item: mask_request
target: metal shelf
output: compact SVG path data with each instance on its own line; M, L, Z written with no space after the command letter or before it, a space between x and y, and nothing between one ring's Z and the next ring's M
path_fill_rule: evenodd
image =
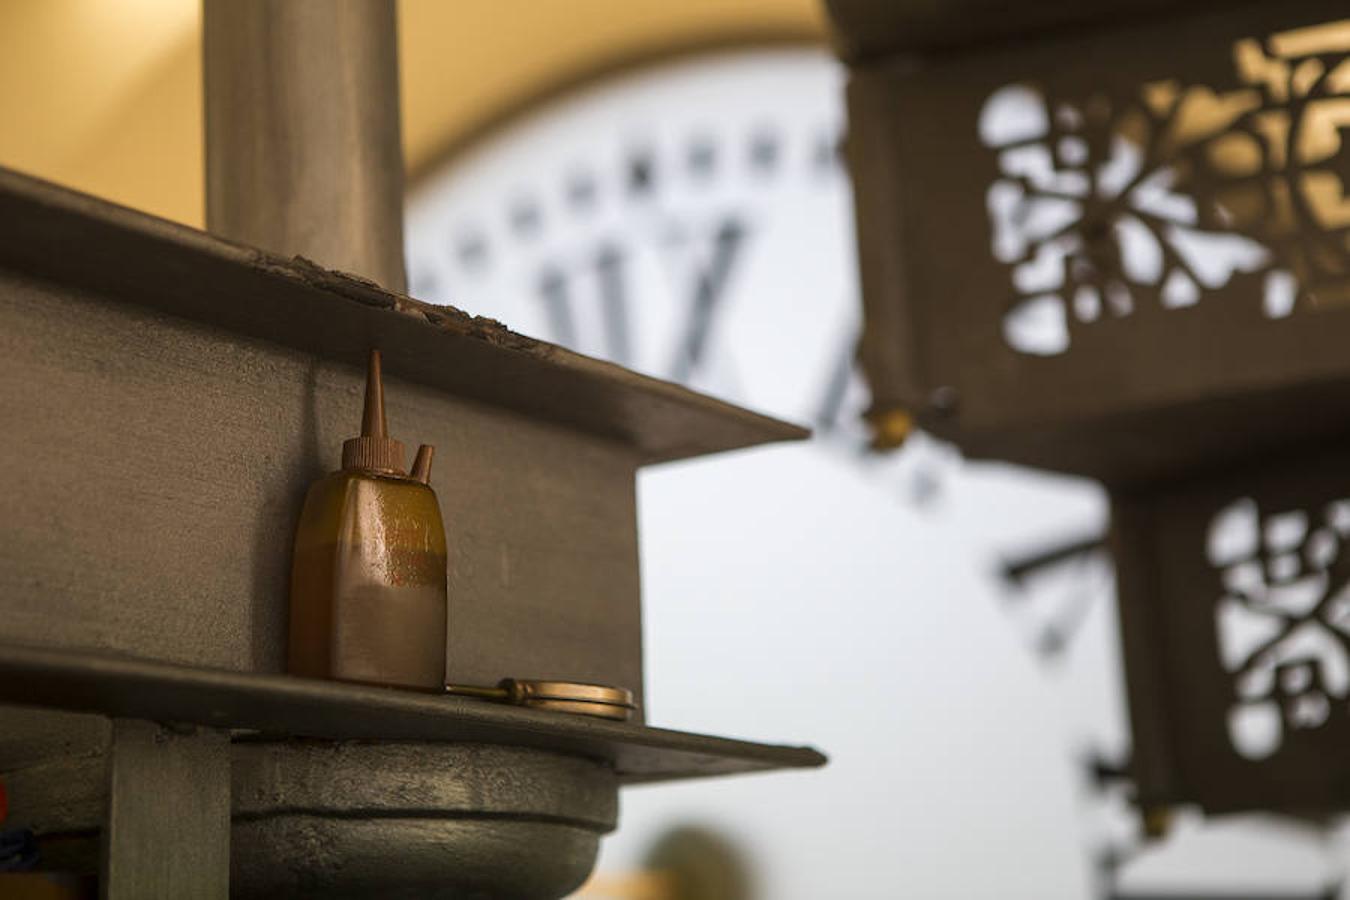
M321 739L487 743L549 750L603 760L613 765L622 783L630 784L824 765L826 757L812 748L762 744L563 714L525 709L469 699L300 678L188 666L113 655L0 643L0 703L239 730L265 737L301 737Z
M303 258L282 258L8 170L0 166L0 269L32 274L69 288L83 287L103 298L145 307L222 332L256 338L361 367L373 345L382 348L387 372L450 394L633 446L646 464L807 437L805 429L624 368L510 331L500 323L449 307L423 303L348 274L326 270Z

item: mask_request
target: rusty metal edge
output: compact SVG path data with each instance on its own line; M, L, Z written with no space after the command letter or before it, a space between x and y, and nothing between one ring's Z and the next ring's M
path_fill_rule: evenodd
M177 317L356 364L363 360L372 341L379 341L391 373L464 397L633 445L646 464L807 437L809 430L673 384L510 331L502 323L451 307L425 303L350 274L325 269L302 257L284 258L0 167L0 264L55 282L90 289L113 300L151 307ZM497 368L492 379L466 376L466 354Z

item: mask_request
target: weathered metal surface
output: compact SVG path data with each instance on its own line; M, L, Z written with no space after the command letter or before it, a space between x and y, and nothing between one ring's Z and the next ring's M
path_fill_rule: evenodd
M151 722L114 719L107 760L107 814L99 889L104 900L178 900L185 897L224 900L229 897L230 836L230 741L227 733L211 729L172 730Z
M290 541L305 486L337 465L336 448L358 414L361 363L372 346L384 351L391 422L440 448L440 503L451 546L447 677L462 683L492 683L504 677L556 679L629 687L641 705L642 682L634 482L638 465L805 435L800 429L511 333L497 323L415 301L298 259L287 261L0 170L0 378L26 388L1 395L0 414L14 439L0 444L0 580L0 640L42 646L6 646L0 657L0 699L19 705L313 738L435 742L500 744L582 758L629 783L824 763L814 750L771 747L484 703L260 674L282 671ZM449 864L480 884L546 897L529 885L575 883L593 858L597 831L577 824L471 818L461 822L341 819L319 826L302 816L270 819L260 849L317 861L302 877L342 881L341 859L370 862L406 845L409 878L423 885ZM8 707L0 711L0 750L10 729L35 729L11 746L17 760L44 742L74 783L67 818L92 811L88 763L108 746L96 731ZM50 800L56 781L25 763L29 809ZM68 859L86 858L93 832L73 825L64 836L46 834L46 846L69 840ZM125 843L150 853L155 840L125 832Z
M597 855L599 837L593 831L564 824L475 818L440 821L414 818L362 820L296 818L276 819L239 830L241 860L255 859L274 868L238 873L242 899L339 898L346 900L456 900L463 898L501 898L505 900L559 900L583 883Z
M242 740L233 748L233 813L236 819L253 821L281 816L306 815L340 817L358 812L380 817L431 811L447 814L532 818L563 822L602 833L614 829L618 816L617 779L612 767L592 760L531 749L475 744Z
M375 740L485 743L534 748L609 762L624 784L823 765L825 758L814 749L760 744L647 727L639 724L514 707L484 701L281 676L270 676L165 664L127 658L0 644L0 702L256 731L262 733L339 740Z
M110 723L106 717L94 714L61 713L45 710L7 707L4 711L5 727L0 727L0 772L9 771L22 767L44 764L55 755L78 756L83 752L94 757L101 755L110 734Z
M633 447L644 464L805 437L805 430L689 390L513 332L493 320L472 316L452 307L426 304L298 258L289 259L237 244L0 168L0 267L92 291L101 305L126 302L208 328L214 336L256 338L351 367L363 365L372 346L380 348L388 374L452 395ZM67 333L80 329L79 318L65 322Z
M102 716L0 706L0 776L10 801L10 815L5 827L23 827L43 836L39 847L43 869L94 875L99 870L99 824L107 813L107 772L106 753L111 732L110 720Z
M338 467L338 448L360 415L362 371L271 344L238 339L140 308L0 272L0 378L32 389L3 393L0 406L16 437L0 446L0 639L120 651L162 659L269 672L284 671L292 540L305 491L313 480ZM641 643L633 451L620 444L536 423L390 376L390 423L442 447L438 497L451 544L447 676L459 682L491 684L506 676L549 677L642 689Z
M212 233L285 256L302 255L328 268L361 275L392 291L406 291L403 239L403 165L400 136L397 42L394 0L285 0L205 0L202 15L207 227Z
M6 827L24 827L44 836L40 849L43 867L50 871L96 874L99 864L98 824L107 813L107 775L106 755L112 722L104 716L0 706L0 774L10 801L10 815Z
M40 760L22 764L6 763L0 771L10 798L13 818L9 825L31 829L38 834L71 834L94 831L107 814L107 750L110 742L106 738L101 741L92 741L75 754L53 751ZM103 717L102 722L110 729L110 721ZM12 720L7 707L6 723Z
M641 693L640 619L633 475L638 463L799 435L795 429L613 366L597 363L449 310L427 307L301 263L289 263L11 174L0 176L0 377L31 389L4 393L0 404L16 439L0 443L1 495L0 636L259 671L282 671L290 542L306 486L338 465L337 448L360 412L359 361L377 344L390 374L389 420L441 448L440 503L452 546L447 677L462 683L494 683L504 677L549 678L615 685Z
M568 894L584 880L593 866L600 837L616 827L618 783L612 770L602 763L535 750L477 745L274 743L236 744L234 767L234 885L240 897L454 897L473 896L555 898Z
M850 164L856 182L867 329L862 348L876 407L911 409L926 428L955 441L969 453L1136 484L1334 433L1350 415L1350 370L1343 348L1350 324L1344 185L1349 174L1334 121L1346 91L1339 74L1347 25L1334 3L1306 2L1232 5L1221 14L1184 9L1152 20L1080 30L915 59L898 54L854 66L850 87Z
M442 309L427 307L301 263L288 263L18 176L0 175L0 377L30 390L5 392L0 403L15 439L0 443L0 535L0 636L262 671L282 670L290 542L304 492L313 479L338 467L337 448L360 412L359 369L371 345L381 346L391 383L389 413L393 426L440 446L439 499L451 542L449 679L491 684L505 677L551 678L620 686L641 694L640 619L633 475L637 464L800 435L796 429Z
M494 897L561 897L582 881L593 864L600 838L616 826L618 778L607 763L542 750L474 744L379 742L333 742L305 739L284 741L241 738L231 745L230 895L236 897L461 897L481 890ZM3 773L14 799L12 823L33 829L38 836L44 869L93 873L98 869L98 846L109 804L106 766L98 756L48 761ZM172 845L147 843L158 852L171 852Z

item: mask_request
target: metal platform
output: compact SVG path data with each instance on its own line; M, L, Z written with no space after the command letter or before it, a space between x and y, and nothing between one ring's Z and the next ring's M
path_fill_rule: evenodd
M92 874L110 899L157 897L422 897L480 895L564 897L591 871L602 835L615 828L619 785L824 764L821 753L646 727L644 718L635 474L643 465L806 436L801 428L512 332L497 322L417 301L360 278L263 252L0 169L0 379L26 388L0 394L0 414L14 440L0 443L0 662L0 770L11 789L11 823L30 828L57 870ZM307 485L336 465L335 450L357 417L359 365L373 347L381 349L399 431L444 449L442 515L453 533L447 677L457 684L492 684L508 676L621 686L635 694L637 721L622 723L459 698L295 678L285 672L291 540Z
M0 643L0 704L35 706L116 717L205 726L251 733L264 737L301 737L322 739L478 743L537 748L611 763L622 783L630 784L824 765L826 757L812 748L761 744L564 714L517 708L478 700L289 677L169 664L117 656Z
M423 303L353 275L325 269L301 257L279 257L0 167L0 270L38 275L64 287L89 289L102 298L156 310L220 332L261 339L330 360L362 367L371 346L381 346L387 371L437 390L635 447L644 465L808 436L807 430L671 383L514 332L495 320L474 316L453 307Z

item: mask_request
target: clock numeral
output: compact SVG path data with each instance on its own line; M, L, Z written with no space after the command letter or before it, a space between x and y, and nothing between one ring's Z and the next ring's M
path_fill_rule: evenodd
M632 364L632 350L624 272L625 256L620 248L612 244L607 244L601 248L595 259L598 287L608 350L608 358L622 365L628 366Z
M604 244L596 255L593 262L603 326L606 358L624 365L632 365L632 346L624 270L626 258L622 250L613 244ZM558 267L550 266L545 268L539 280L539 294L544 303L551 340L575 350L585 351L581 344L568 276Z
M539 292L544 302L552 340L572 349L577 349L577 336L566 278L560 270L550 267L544 270L539 283Z
M730 218L721 223L713 232L711 253L703 267L695 273L687 320L677 341L674 357L668 370L673 380L686 382L699 370L705 360L717 313L748 233L740 219ZM628 255L618 244L603 243L592 259L606 358L623 365L634 365L634 350L628 291ZM572 349L582 351L571 281L562 268L551 264L543 270L538 282L538 293L544 305L551 339Z
M833 431L839 426L850 385L857 373L856 347L856 338L850 335L841 345L835 353L829 369L820 402L812 419L815 430L822 435Z
M673 381L686 382L703 363L717 312L731 273L748 236L748 230L739 219L731 218L722 223L717 229L713 239L713 252L706 268L697 274L687 323L676 349L676 354L669 371Z

